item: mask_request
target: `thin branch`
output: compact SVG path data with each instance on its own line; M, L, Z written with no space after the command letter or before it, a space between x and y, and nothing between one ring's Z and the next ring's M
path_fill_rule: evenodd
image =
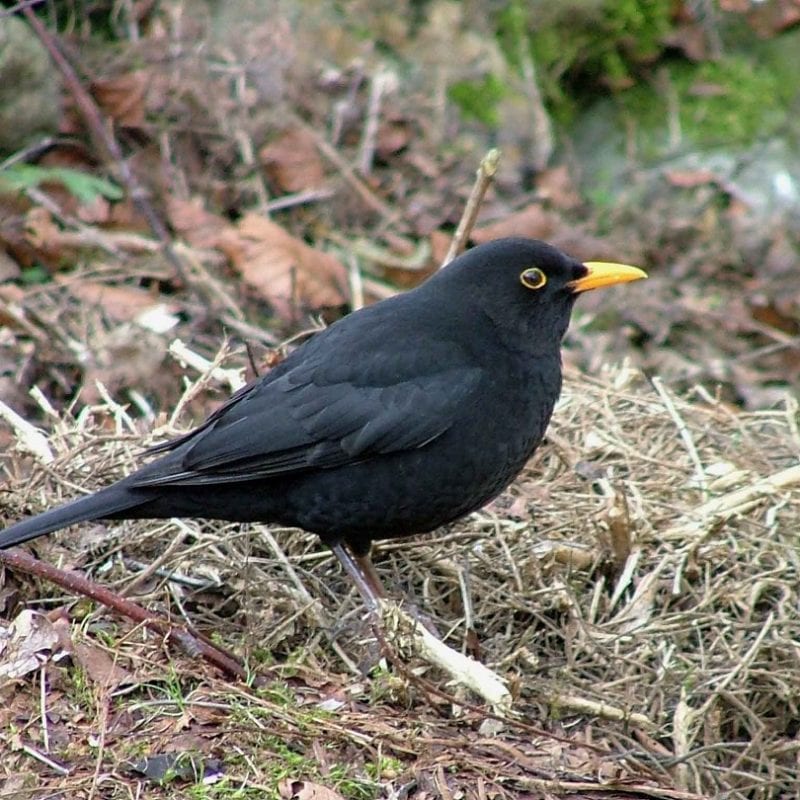
M105 159L115 167L117 175L138 210L146 220L154 236L160 244L165 257L174 269L178 277L188 286L194 285L183 262L173 246L168 230L148 199L146 191L136 178L118 143L111 132L112 128L104 118L95 102L83 85L75 70L60 50L56 41L30 7L25 7L22 13L48 52L74 98L77 106L85 121L89 134L98 150L105 155Z
M15 571L45 579L69 592L83 595L114 610L123 616L142 624L161 635L175 640L184 651L193 658L202 657L228 675L246 681L249 676L242 664L233 656L195 633L174 625L139 605L73 571L63 570L33 557L20 548L11 548L7 550L0 550L0 563Z
M476 179L455 234L452 240L447 254L441 266L444 267L463 251L476 220L484 195L496 173L501 154L499 150L493 149L488 151L482 160L476 174Z
M45 2L45 0L22 0L22 1L6 9L0 10L0 18L14 16L20 11L24 11Z

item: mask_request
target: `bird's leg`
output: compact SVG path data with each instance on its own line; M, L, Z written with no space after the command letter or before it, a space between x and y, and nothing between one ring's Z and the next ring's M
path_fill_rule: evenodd
M377 596L381 598L387 598L386 591L375 568L369 551L361 554L354 551L353 557L366 579ZM406 599L402 602L412 618L422 625L435 637L441 638L441 635L432 618L423 612L410 600Z
M375 568L369 552L362 554L353 552L353 558L375 595L380 598L387 598L387 593Z
M371 559L369 552L357 554L341 542L330 546L332 550L355 583L370 612L379 610L379 600L388 596ZM421 624L435 637L442 638L432 619L427 615L423 613L412 603L406 601L405 605L410 614L417 622Z
M368 555L362 556L354 556L342 542L337 542L329 545L332 551L355 584L370 613L378 613L380 599L386 596L385 592L371 562Z

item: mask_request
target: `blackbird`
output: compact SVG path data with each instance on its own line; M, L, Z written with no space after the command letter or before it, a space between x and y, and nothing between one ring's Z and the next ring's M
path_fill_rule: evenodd
M560 391L562 379L560 346L576 296L583 291L647 277L639 268L606 262L581 263L542 241L509 237L472 248L413 290L351 313L308 340L268 373L242 388L194 430L147 452L164 455L109 486L0 531L2 549L86 520L187 517L296 526L316 534L331 548L354 581L368 607L374 609L383 591L368 557L372 540L429 532L485 505L512 481L541 442Z

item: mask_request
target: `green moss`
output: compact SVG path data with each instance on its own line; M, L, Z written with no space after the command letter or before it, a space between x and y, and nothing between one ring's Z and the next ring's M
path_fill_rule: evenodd
M499 122L497 107L506 94L506 88L502 81L495 76L490 74L479 80L465 80L454 83L448 89L448 95L451 101L457 105L465 118L480 122L491 128L496 128Z
M510 1L496 14L495 23L499 42L509 64L520 73L524 68L523 59L529 56L533 60L543 92L555 116L563 121L571 117L578 103L599 90L620 89L636 83L643 67L655 61L664 49L663 40L672 27L672 3L668 0L570 0L560 3Z
M365 773L371 780L377 783L382 780L394 778L402 773L404 768L403 762L396 758L385 756L380 756L377 763L373 762L365 764Z
M669 81L678 101L678 111L682 135L696 145L707 146L747 144L770 135L785 121L788 101L787 87L777 71L764 68L749 58L734 54L716 62L706 62L699 65L675 63L668 70ZM667 129L667 105L662 92L647 86L638 86L618 95L624 113L635 120L642 136L640 143L645 155L654 155L666 145L666 133L659 137L658 133Z

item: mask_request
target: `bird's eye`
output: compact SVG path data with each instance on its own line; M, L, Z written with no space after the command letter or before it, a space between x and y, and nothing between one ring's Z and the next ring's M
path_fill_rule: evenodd
M530 268L523 271L520 275L520 281L527 289L540 289L547 283L547 277L543 271L537 268Z

